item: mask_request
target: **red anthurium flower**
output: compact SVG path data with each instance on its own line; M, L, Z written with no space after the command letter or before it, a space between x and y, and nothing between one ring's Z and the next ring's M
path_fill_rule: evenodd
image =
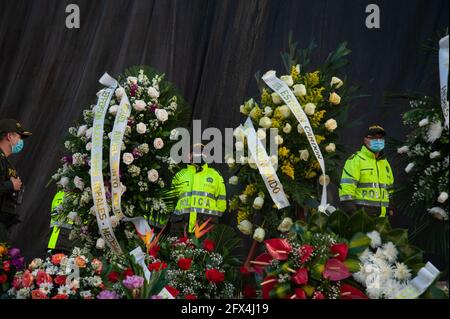
M198 299L197 296L196 296L192 294L189 294L185 296L185 299L190 300L194 300Z
M306 268L302 268L298 270L297 271L291 278L292 282L293 282L297 285L305 285L308 281L308 272Z
M180 258L177 263L181 270L187 270L191 268L192 260L193 259L187 258Z
M298 299L307 299L307 298L306 294L304 290L300 288L295 288L295 298Z
M312 246L305 244L306 245L302 245L299 249L299 254L301 257L300 259L301 263L305 263L310 257L314 251L314 249Z
M242 292L243 293L243 297L248 299L251 298L256 298L256 291L254 287L252 285L248 284L246 284Z
M38 271L36 278L36 281L37 285L41 285L43 283L52 283L53 281L52 277L44 271Z
M262 275L264 267L268 266L273 259L272 256L266 253L264 253L256 257L255 261L250 261L253 267L255 272Z
M169 285L166 285L165 288L175 299L178 296L179 292L177 289Z
M287 241L283 239L270 239L265 241L266 248L268 252L274 259L281 260L286 260L288 257L288 253L291 252L292 248L291 247Z
M343 262L347 258L348 252L348 248L347 244L343 243L337 243L339 244L335 244L330 247L330 252L335 255L337 255L334 257Z
M324 294L320 291L315 291L313 294L313 299L325 299L325 298Z
M244 265L243 264L240 268L240 273L244 276L250 276L251 274L251 273L248 268Z
M206 271L206 279L210 282L215 283L219 283L224 281L224 273L221 272L216 269L211 269Z
M261 284L262 286L262 293L263 299L270 299L270 291L276 286L278 282L275 276L266 276Z
M148 265L149 272L150 271L156 271L165 270L163 269L167 268L167 264L163 262L155 262Z
M157 257L160 250L160 246L159 245L155 245L150 249L149 250L149 255L155 257L155 258Z
M210 252L214 251L215 247L215 242L211 240L207 239L205 239L203 243L203 248L206 250Z
M134 274L133 270L131 269L133 268L127 268L123 273L123 275L125 278L129 276L133 276Z
M351 274L347 267L339 260L334 258L327 260L323 274L323 277L331 280L332 281L339 281L347 278L351 276Z
M346 284L342 284L340 288L340 298L343 299L369 299L364 293L350 285Z
M120 274L117 272L113 271L108 274L108 281L112 283L116 283L119 279Z

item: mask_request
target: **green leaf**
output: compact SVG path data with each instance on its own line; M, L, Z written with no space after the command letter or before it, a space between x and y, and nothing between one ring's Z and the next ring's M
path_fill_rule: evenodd
M360 269L360 263L359 259L357 259L349 258L344 261L345 267L346 265L350 272L354 273L359 271Z
M354 255L356 255L362 252L367 248L368 248L371 242L371 239L364 233L356 233L352 238L349 243L349 254Z
M343 236L346 232L347 230L347 226L349 218L346 214L345 212L338 210L333 213L328 219L328 225L332 231L338 235Z
M407 266L412 265L420 263L422 263L423 257L423 251L419 248L415 246L407 244L408 245L398 245L397 248L399 251L401 258L401 259Z
M388 218L379 218L377 221L375 228L380 234L383 237L387 235L392 229L390 224Z
M310 216L309 225L309 230L313 232L324 232L326 228L327 220L327 216L324 214L319 212L315 212Z
M399 246L400 245L407 245L408 243L408 230L404 229L395 229L386 234L385 239L387 241L392 241L395 245Z
M372 231L375 227L376 222L376 218L368 216L364 211L360 210L353 214L348 221L346 229L349 231L345 234L347 238L358 232L366 233Z
M448 297L445 292L434 285L432 285L432 286L428 288L420 298L423 299L448 299Z

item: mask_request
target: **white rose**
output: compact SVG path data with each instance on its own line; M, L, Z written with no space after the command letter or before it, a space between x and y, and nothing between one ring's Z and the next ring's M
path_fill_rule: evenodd
M291 218L287 217L285 217L278 227L278 230L281 232L288 232L291 228L293 224L293 220Z
M69 182L69 178L67 177L62 177L60 180L61 187L62 185L65 189L68 186Z
M92 127L88 129L87 129L85 134L87 139L90 139L92 136L93 131L93 127Z
M325 150L329 153L335 152L336 148L336 145L333 143L329 143L325 148Z
M306 104L304 109L306 114L309 115L313 115L315 113L316 105L312 103L308 103Z
M159 96L159 92L156 88L152 87L150 87L147 92L150 97L154 99L157 99Z
M158 150L163 148L164 147L164 143L162 139L160 138L156 138L153 143L154 148Z
M275 144L278 145L282 145L284 142L283 138L279 135L278 134L275 138Z
M103 250L105 247L105 242L102 238L98 238L96 242L96 248L100 250Z
M278 108L278 109L282 117L285 119L289 118L289 117L291 114L291 112L288 106L287 105L283 105L279 107Z
M309 158L309 151L306 149L302 150L299 151L300 155L300 159L304 161L307 161Z
M80 178L81 177L76 176L75 175L74 182L75 187L81 190L83 190L85 185L84 181Z
M337 77L332 77L330 84L330 86L336 85L335 88L337 89L339 88L344 84L342 80Z
M173 129L170 134L170 140L177 140L177 138L179 134L178 130L177 129Z
M229 184L232 185L237 185L239 180L237 176L233 176L229 178Z
M443 209L439 207L434 207L430 209L428 209L428 212L432 214L434 218L438 219L439 220L448 220L448 213Z
M441 203L445 203L443 202L447 201L448 197L448 193L446 192L441 192L438 198L438 202Z
M79 127L77 131L77 137L81 137L84 136L87 130L87 125L83 125Z
M240 141L239 141L235 143L236 152L237 150L238 152L243 150L244 148L244 143L243 143Z
M157 170L153 169L152 169L150 170L149 170L147 174L148 176L148 180L153 183L157 182L159 178L159 174Z
M122 157L124 164L129 165L134 161L134 157L133 154L129 153L124 153Z
M240 197L239 198L242 203L247 203L247 195L243 194L242 194L238 196Z
M156 109L155 111L155 115L158 120L158 121L163 122L167 121L169 116L167 111L163 109Z
M140 100L136 100L133 106L136 111L140 112L145 110L147 105L145 102L146 101Z
M431 160L432 159L439 157L441 155L439 151L435 151L431 153L430 154L429 156Z
M119 106L115 104L110 107L108 112L113 115L115 115L117 113L118 109Z
M124 94L125 92L124 88L120 87L115 90L115 94L117 98L118 99L120 100Z
M405 171L407 173L408 173L412 170L415 165L414 163L410 163L406 166Z
M421 127L425 126L429 124L429 122L428 118L424 118L426 119L423 119L417 124Z
M290 88L294 83L293 79L291 75L283 75L285 76L281 76L280 79L281 80L287 84Z
M253 239L259 242L262 242L264 240L265 236L265 232L263 228L259 227L255 230L255 231L253 235Z
M297 84L293 86L294 90L294 95L298 96L296 97L305 96L307 94L306 89L306 87L302 84Z
M264 115L270 117L273 113L273 111L271 107L265 107L263 113Z
M398 154L403 154L408 152L409 151L409 147L407 146L403 146L397 149Z
M325 128L331 132L332 132L337 128L337 124L336 120L332 119L330 119L325 122Z
M262 128L258 129L257 134L256 134L258 139L260 140L264 140L266 138L266 134L265 129L260 129Z
M135 77L130 76L128 77L127 78L127 82L130 84L137 84L138 79Z
M329 98L329 102L335 105L336 105L340 104L341 100L341 97L337 94L334 92L330 94Z
M278 105L282 103L282 100L280 96L276 93L272 93L271 95L273 103L277 105Z
M145 134L147 130L147 128L146 124L145 124L141 122L136 125L136 130L138 134Z
M244 235L248 235L252 234L252 232L253 226L251 222L247 220L242 220L237 226L237 227Z
M323 186L325 184L326 186L329 185L330 181L330 177L327 175L321 175L319 178L319 184Z
M266 117L262 117L259 122L259 126L263 127L264 128L270 128L272 124L272 122L270 118Z
M90 142L86 144L86 150L89 151L92 149L92 143Z
M288 123L287 122L283 129L283 132L287 134L289 134L292 130L292 126Z
M264 199L263 198L258 196L259 197L256 197L253 203L253 208L258 210L262 208L264 203Z
M303 134L304 134L304 131L302 126L301 125L300 123L299 125L298 123L297 128L298 133Z
M227 159L226 160L227 165L231 168L234 167L235 162L234 158L231 157Z

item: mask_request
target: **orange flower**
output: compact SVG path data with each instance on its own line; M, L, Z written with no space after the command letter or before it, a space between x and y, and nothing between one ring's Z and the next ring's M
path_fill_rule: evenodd
M8 249L2 244L0 244L0 256L5 255L8 253Z
M75 265L80 268L85 268L86 266L86 257L82 256L77 256L75 259Z
M65 256L65 254L61 253L57 254L56 254L52 256L51 261L54 265L58 265L62 262L61 261Z
M43 293L43 291L39 289L36 289L31 292L32 298L33 299L49 299L45 293L44 291Z
M197 222L194 228L195 237L198 239L205 235L208 232L215 226L213 225L212 225L206 228L207 224L208 225L212 218L210 217L201 225L199 226Z

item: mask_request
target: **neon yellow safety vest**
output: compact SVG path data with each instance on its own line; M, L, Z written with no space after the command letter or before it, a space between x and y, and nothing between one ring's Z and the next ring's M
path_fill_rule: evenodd
M201 171L197 172L196 167L192 164L177 173L174 178L172 184L176 189L179 194L179 197L174 214L180 216L186 214L190 214L189 221L189 232L193 232L197 219L197 214L213 216L221 216L226 209L226 188L222 176L214 168L209 168L207 164L204 164Z
M393 191L394 176L390 165L383 155L377 159L374 153L363 145L362 149L350 157L346 162L343 171L339 191L340 201L353 201L357 206L380 207L380 217L385 217L387 208L392 197Z
M67 223L63 223L57 220L58 212L57 213L57 208L62 205L64 196L65 195L64 191L58 191L55 195L52 201L51 208L51 223L50 227L52 227L52 231L48 244L48 249L55 249L58 238L62 227L70 229L73 222Z

